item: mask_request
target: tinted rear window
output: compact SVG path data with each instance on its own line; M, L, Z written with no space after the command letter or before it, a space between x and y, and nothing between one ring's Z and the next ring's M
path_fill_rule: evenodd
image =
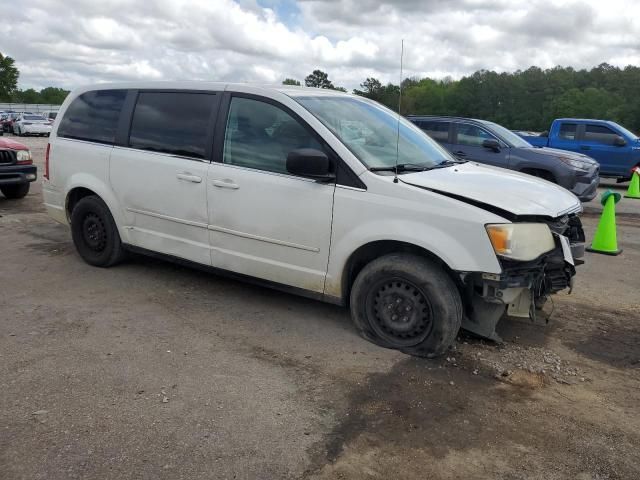
M120 114L127 92L126 90L103 90L87 92L81 95L74 100L66 111L58 129L58 136L68 138L92 141L100 143L113 144Z
M562 123L560 127L559 136L561 139L574 140L576 139L577 124L568 123Z
M418 122L418 126L424 131L432 138L440 142L448 142L450 122L428 121L423 120Z
M209 130L209 121L215 101L215 94L205 93L141 92L138 98L133 117L129 143L130 147L176 155L200 158L204 158Z

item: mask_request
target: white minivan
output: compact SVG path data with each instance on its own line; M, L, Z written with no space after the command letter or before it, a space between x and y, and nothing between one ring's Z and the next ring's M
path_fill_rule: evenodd
M82 259L102 268L116 264L129 251L159 255L349 307L357 330L370 341L414 355L431 356L443 353L454 341L461 327L486 338L498 339L494 327L503 315L532 317L548 295L570 287L584 249L584 236L579 218L581 203L569 191L546 181L511 171L457 160L413 124L375 102L340 92L297 87L185 82L98 84L74 90L62 105L47 148L43 187L46 209L53 218L70 226L73 241Z

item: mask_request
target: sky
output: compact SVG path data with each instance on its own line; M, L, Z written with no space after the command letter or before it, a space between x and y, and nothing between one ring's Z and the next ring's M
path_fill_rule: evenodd
M365 0L27 0L14 2L2 0L3 32L0 37L0 52L14 58L20 71L19 88L63 87L67 89L93 82L137 80L199 80L277 83L288 77L302 81L312 71L318 68L328 73L334 84L352 90L369 76L385 82L399 82L400 46L404 38L404 77L458 78L478 70L513 71L535 65L546 69L557 65L587 68L606 62L617 66L640 65L640 0L403 0L392 2Z

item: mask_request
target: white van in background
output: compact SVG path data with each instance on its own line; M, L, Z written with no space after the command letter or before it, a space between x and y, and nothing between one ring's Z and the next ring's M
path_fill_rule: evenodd
M52 132L46 156L44 195L46 209L55 220L70 224L74 244L84 261L100 267L115 265L130 251L159 255L350 307L355 326L364 337L380 345L423 357L441 354L454 341L460 326L483 336L496 339L494 327L505 312L518 316L530 316L548 295L569 287L585 245L579 217L580 203L568 190L531 176L457 160L413 124L373 101L339 92L295 87L259 87L250 85L182 82L103 84L77 89L66 98Z

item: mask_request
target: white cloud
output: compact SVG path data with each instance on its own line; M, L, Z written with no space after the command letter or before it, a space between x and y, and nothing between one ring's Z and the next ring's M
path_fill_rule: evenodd
M303 0L296 4L291 0L119 0L25 0L3 10L4 36L0 50L15 59L21 72L20 86L40 88L51 85L72 88L80 83L136 79L199 79L229 81L278 82L287 77L302 79L316 67L327 71L335 84L354 89L366 76L397 82L401 38L405 40L405 75L458 77L482 68L509 72L535 64L544 68L560 64L584 69L605 61L620 66L640 63L640 3L635 0L574 0L558 1L536 0L402 0L386 3L373 0Z

